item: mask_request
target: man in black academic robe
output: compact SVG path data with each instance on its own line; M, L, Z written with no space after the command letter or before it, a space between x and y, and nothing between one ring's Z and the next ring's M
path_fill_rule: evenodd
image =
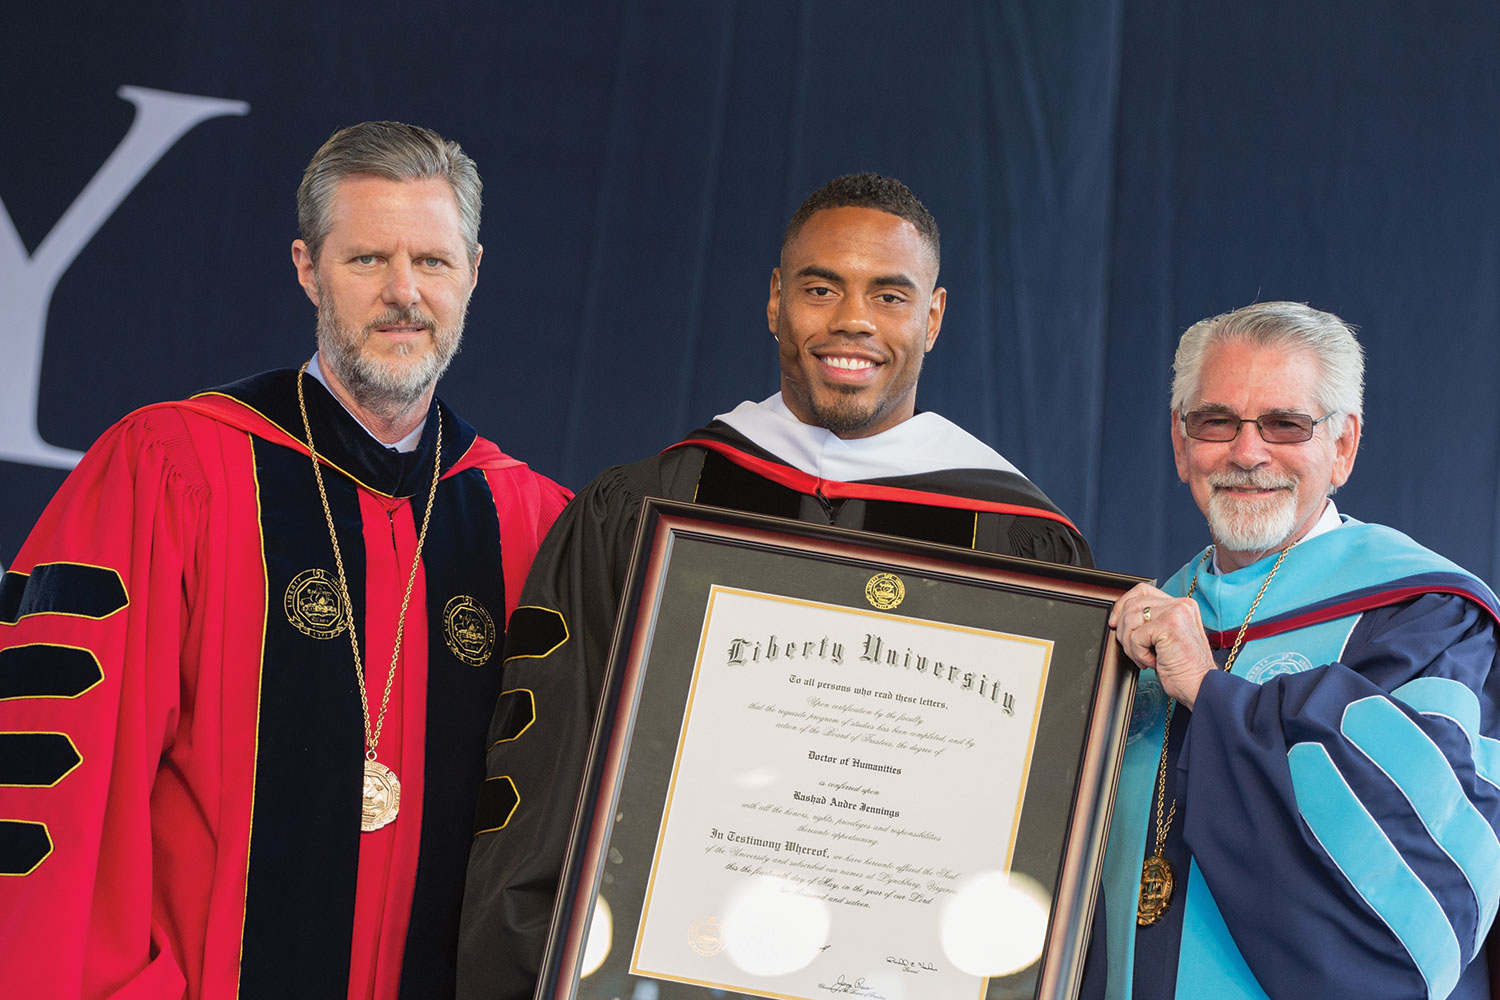
M760 403L745 402L658 456L601 473L568 507L542 546L508 633L502 693L492 723L465 898L460 947L459 996L467 998L532 997L547 933L643 496L664 497L1084 566L1092 565L1087 545L1068 519L1010 463L984 444L937 414L915 412L915 393L921 362L939 333L947 291L936 285L940 242L933 217L901 182L865 173L838 178L810 196L789 222L778 268L773 271L767 313L781 361L781 392Z

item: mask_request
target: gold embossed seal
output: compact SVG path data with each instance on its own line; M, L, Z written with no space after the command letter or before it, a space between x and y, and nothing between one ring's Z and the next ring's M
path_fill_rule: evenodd
M321 569L309 569L300 573L289 583L284 594L283 607L289 623L306 635L320 639L334 638L343 632L346 626L346 613L337 580Z
M889 610L901 604L905 595L905 586L901 579L892 573L878 573L870 578L865 589L865 596L872 606L880 610Z
M458 659L473 666L482 666L488 661L495 647L496 635L494 620L487 610L470 596L460 595L448 601L444 613L444 633L447 646Z
M693 951L702 956L709 957L719 954L725 947L719 918L715 916L704 916L694 921L688 929L688 945Z

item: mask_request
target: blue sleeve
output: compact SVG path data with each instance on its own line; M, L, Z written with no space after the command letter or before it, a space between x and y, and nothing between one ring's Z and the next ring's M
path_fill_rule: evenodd
M1499 678L1493 668L1497 649L1495 621L1479 606L1454 595L1427 595L1411 602L1367 613L1352 631L1340 661L1259 684L1218 672L1206 679L1193 713L1177 775L1191 808L1184 817L1183 835L1243 956L1270 997L1487 997L1484 961L1475 962L1500 900L1500 772Z

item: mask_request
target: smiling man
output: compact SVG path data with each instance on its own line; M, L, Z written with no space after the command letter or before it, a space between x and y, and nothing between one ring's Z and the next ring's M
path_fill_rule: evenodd
M461 997L532 997L546 935L643 496L663 497L1087 566L1089 551L1074 527L1041 492L994 450L935 413L917 413L916 394L922 361L938 340L947 294L937 283L940 261L939 227L921 202L899 181L870 173L839 177L809 196L786 226L779 265L771 274L767 319L780 358L781 392L761 402L744 402L655 458L605 471L581 492L544 543L508 637L505 693L496 706L465 899L460 961Z
M1143 669L1108 847L1105 878L1109 997L1489 998L1489 979L1480 953L1500 899L1500 673L1495 672L1497 599L1479 579L1392 529L1340 516L1329 495L1351 475L1362 432L1363 357L1351 329L1337 317L1296 303L1268 302L1202 321L1186 331L1175 354L1171 436L1177 469L1207 520L1212 543L1159 589L1143 583L1117 601L1111 620L1127 654Z
M936 286L938 259L937 247L909 219L872 207L839 206L810 213L784 247L782 266L773 270L766 317L780 349L782 401L801 424L823 428L840 438L867 438L888 430L915 415L915 395L923 358L937 340L946 301L946 289Z
M99 439L58 492L0 584L0 761L0 919L0 963L7 996L380 997L452 995L459 912L485 731L499 687L500 642L532 557L569 494L502 452L435 399L435 385L458 348L479 265L480 178L459 146L423 128L378 121L337 131L312 159L298 192L297 278L317 310L317 351L305 364L132 413Z

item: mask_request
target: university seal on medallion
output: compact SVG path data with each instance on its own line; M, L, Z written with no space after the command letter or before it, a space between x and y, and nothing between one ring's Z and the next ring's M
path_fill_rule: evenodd
M865 589L865 596L872 606L880 610L889 610L901 604L905 595L905 586L899 577L890 573L878 573L870 578Z
M286 589L283 602L284 610L289 623L306 635L319 639L331 639L342 633L346 626L346 612L337 580L321 569L308 569L295 576Z
M496 638L495 624L492 617L486 609L471 597L460 595L450 600L444 609L444 633L447 646L458 659L473 666L482 666L488 661L494 649Z
M401 789L399 780L393 771L376 761L367 759L364 765L362 801L361 830L365 832L372 832L386 826L395 819L399 811Z

